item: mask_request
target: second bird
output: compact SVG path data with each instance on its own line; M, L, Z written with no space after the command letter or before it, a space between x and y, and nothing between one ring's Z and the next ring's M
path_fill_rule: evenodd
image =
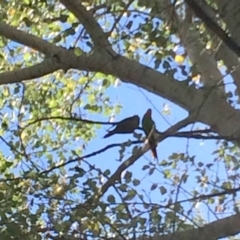
M115 134L120 134L133 133L135 129L137 129L139 126L140 120L139 116L135 115L134 116L124 119L116 124L115 128L111 131L110 131L103 137L105 138L109 137Z
M147 138L152 129L155 124L152 118L151 113L152 115L152 110L150 109L148 109L146 113L144 115L142 121L142 127L146 135ZM148 140L149 145L153 156L155 159L158 159L157 153L156 149L157 145L154 135L154 132L153 132Z

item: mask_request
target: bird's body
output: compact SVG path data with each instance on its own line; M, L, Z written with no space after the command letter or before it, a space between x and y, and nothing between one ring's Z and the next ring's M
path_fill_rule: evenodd
M103 137L105 138L109 137L115 134L122 134L133 133L135 129L137 129L139 126L140 120L139 116L135 115L134 116L124 119L116 124L115 128L111 131L110 131Z
M144 115L142 121L142 127L147 138L148 138L150 133L152 130L153 128L153 131L148 141L152 154L155 159L158 159L157 153L156 149L157 145L154 135L155 125L154 121L152 119L152 115L151 117L152 112L151 109L148 109L146 113Z

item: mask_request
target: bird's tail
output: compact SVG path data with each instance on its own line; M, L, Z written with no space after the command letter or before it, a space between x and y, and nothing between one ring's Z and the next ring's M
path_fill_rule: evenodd
M155 141L154 137L151 137L149 143L151 151L153 157L158 160L157 151L157 145Z
M151 150L152 155L154 158L155 159L159 160L158 159L157 152L156 148L152 149Z
M157 154L156 147L152 147L151 150L152 156L155 157L153 158L158 160L158 155Z

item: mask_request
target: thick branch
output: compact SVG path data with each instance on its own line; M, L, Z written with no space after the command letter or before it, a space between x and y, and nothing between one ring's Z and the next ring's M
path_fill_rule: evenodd
M193 87L189 87L187 83L183 82L179 82L170 77L158 72L135 61L122 56L118 56L113 58L108 54L101 52L95 51L92 55L88 56L84 54L82 56L78 57L71 51L56 47L53 45L36 37L32 36L8 26L6 24L0 23L0 34L1 34L25 45L36 48L40 51L45 52L54 52L56 53L60 63L67 68L73 68L81 70L99 72L116 76L121 78L124 82L133 84L143 88L155 94L163 97L182 107L190 112L198 110L198 114L196 117L196 121L202 122L211 126L212 130L223 136L230 136L235 135L235 137L240 136L240 128L239 124L240 120L240 112L231 107L226 101L225 99L219 96L213 90L209 93L204 90L198 90ZM32 79L32 74L14 74L14 82L19 82L25 80ZM11 79L8 75L13 73L0 73L0 79L6 78ZM48 71L44 72L42 74L49 73ZM2 28L6 26L6 31ZM9 82L3 80L5 84ZM8 30L13 31L9 34ZM33 42L29 41L31 38ZM36 76L39 77L40 73Z
M199 240L214 239L218 239L235 235L239 233L240 233L239 226L240 219L240 215L238 212L238 214L215 221L204 226L199 228L186 231L179 232L161 236L157 235L153 237L149 238L145 237L141 237L137 240L150 240L148 239L155 240L193 240L191 239Z
M196 117L196 121L202 122L211 126L212 130L224 136L231 136L235 134L235 138L240 135L240 129L239 125L240 119L240 112L237 111L228 104L225 99L219 96L213 91L209 93L204 90L198 90L193 87L189 87L187 83L183 82L179 82L170 77L158 72L135 61L127 59L126 57L120 56L112 58L107 54L103 54L96 52L89 56L83 55L78 57L71 51L63 49L59 49L58 56L60 63L71 68L82 70L98 72L98 71L107 74L111 74L121 78L124 82L133 84L143 88L155 94L163 97L191 112L197 110L198 114ZM32 79L31 76L24 76L16 75L15 82L19 82L25 80ZM2 79L3 73L0 75L0 79ZM4 73L6 78L7 74Z
M56 53L61 48L57 47L53 44L41 39L41 38L35 36L31 34L29 34L17 29L2 22L0 22L0 35L7 38L26 46L27 46L40 52L47 55Z
M199 16L208 28L213 40L214 40L216 46L218 45L217 49L216 60L222 59L228 70L231 74L238 89L239 94L240 96L240 69L238 59L237 52L236 52L232 50L238 46L235 46L231 47L231 41L234 41L234 44L237 45L237 40L233 40L233 36L229 37L226 32L224 32L217 22L219 17L216 15L216 11L212 8L203 0L198 0L197 3L193 1L186 1L187 3L190 2L190 4L195 12L197 16ZM224 37L225 38L230 39L230 44L227 40L225 43L221 36L223 33ZM216 36L217 34L218 38L216 39L215 35ZM213 25L210 23L213 22ZM240 46L237 47L240 49Z
M38 64L34 66L22 69L15 70L7 72L4 72L0 74L0 85L5 84L20 82L27 79L33 79L38 78L51 73L57 70L61 69L61 65L56 62L54 58L50 59L48 59L39 64Z
M199 5L196 0L185 0L185 1L194 11L197 16L201 18L208 28L215 32L215 33L230 49L240 57L240 46L231 38L228 35L217 23L213 21L211 17L206 13L208 11L209 13L209 8L211 8L208 4L203 1L201 3L202 6L204 6L204 11Z
M119 123L120 122L110 122L96 121L92 120L84 119L80 117L74 117L56 116L51 116L49 117L45 117L37 119L34 120L28 123L23 127L21 127L25 129L28 128L30 126L43 121L59 120L66 121L73 121L86 123L91 124L109 125L115 125Z

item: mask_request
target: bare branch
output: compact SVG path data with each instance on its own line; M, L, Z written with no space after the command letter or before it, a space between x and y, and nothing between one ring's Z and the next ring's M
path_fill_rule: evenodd
M105 147L99 150L93 152L84 156L78 157L74 159L72 159L68 161L61 164L57 165L53 167L43 171L39 174L42 174L40 175L48 173L54 170L65 166L71 163L81 161L82 159L89 158L93 156L97 155L111 148L116 147L120 147L125 144L123 143L115 143L117 144L112 144L108 145ZM133 141L130 143L134 144L138 144L142 142L143 141ZM129 142L124 143L126 144Z
M82 122L90 124L94 124L107 125L114 125L115 123L106 122L96 121L85 119L83 119L79 117L71 117L55 116L51 117L53 116L49 117L46 117L37 119L27 124L27 125L23 127L21 127L25 129L30 126L43 121L57 120L68 121Z
M56 120L71 121L83 122L85 123L92 124L109 125L116 125L121 121L117 122L110 122L96 121L92 120L84 119L80 117L70 117L56 116L52 116L50 117L46 117L37 119L29 123L25 126L23 127L25 128L29 127L29 126L42 121ZM143 129L139 128L137 129L141 130Z

